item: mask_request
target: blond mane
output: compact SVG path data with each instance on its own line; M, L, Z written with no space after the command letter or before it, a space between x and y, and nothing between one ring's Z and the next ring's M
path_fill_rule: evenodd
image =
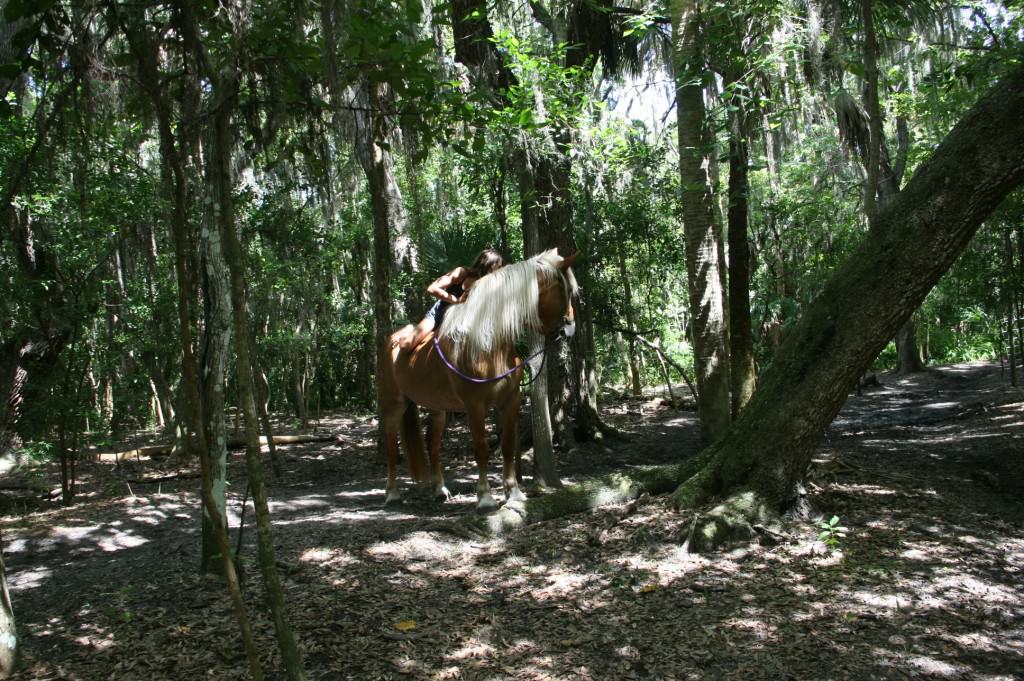
M478 280L473 286L465 302L448 308L445 313L439 335L439 339L451 341L453 359L467 357L473 362L484 355L510 346L526 327L539 328L538 303L540 287L539 281L546 282L560 277L563 271L558 269L558 265L563 259L554 248L526 260L506 266ZM570 268L564 271L569 296L576 293L578 286Z

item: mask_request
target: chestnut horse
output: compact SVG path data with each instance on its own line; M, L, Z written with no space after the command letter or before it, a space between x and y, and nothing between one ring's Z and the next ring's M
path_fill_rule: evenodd
M529 259L505 267L476 281L464 303L447 308L436 338L430 333L414 350L404 352L394 346L392 334L379 366L379 400L388 466L385 504L400 499L396 478L399 433L412 477L419 483L433 482L435 495L449 499L439 458L441 438L448 412L465 412L478 468L477 511L486 513L497 508L488 483L489 451L486 438L485 415L495 406L501 426L501 449L503 457L503 482L506 502L519 502L526 499L517 484L518 420L522 366L513 346L518 335L528 329L548 336L560 331L571 336L575 329L571 299L578 289L571 267L579 253L562 259L554 248ZM424 439L419 426L417 404L430 412L429 475L425 464Z

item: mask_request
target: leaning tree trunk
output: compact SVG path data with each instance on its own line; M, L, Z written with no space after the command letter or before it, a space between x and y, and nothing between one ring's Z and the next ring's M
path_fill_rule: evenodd
M700 21L696 0L673 0L670 4L673 30L680 166L689 296L693 347L698 390L698 404L703 438L710 443L722 438L730 428L731 414L729 374L728 332L722 282L723 250L721 231L716 220L709 170L714 143L706 115L702 84L696 74L701 74L703 63L700 53Z
M674 492L676 504L691 507L725 495L727 500L694 523L689 545L696 550L709 549L728 539L734 531L749 532L752 525L800 504L800 484L823 434L867 366L964 249L985 219L1024 178L1024 66L1018 66L965 116L903 190L878 212L878 225L827 282L788 337L762 379L755 396L726 438L700 455L708 463Z

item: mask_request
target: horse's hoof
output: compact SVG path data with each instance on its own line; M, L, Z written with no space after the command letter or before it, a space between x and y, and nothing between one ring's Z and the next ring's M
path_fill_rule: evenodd
M387 494L383 504L384 507L391 505L401 504L402 500L401 495L397 492Z
M476 508L476 513L483 515L494 513L498 510L498 506L492 498L486 498L478 501Z
M435 500L442 502L447 502L452 500L453 496L446 486L442 486L439 490L436 490L435 495Z
M526 496L519 487L515 487L511 492L506 494L506 503L524 504L527 500Z

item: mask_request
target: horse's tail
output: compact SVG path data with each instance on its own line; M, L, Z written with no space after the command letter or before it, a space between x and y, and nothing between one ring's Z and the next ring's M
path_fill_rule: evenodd
M429 468L427 464L424 437L420 427L417 404L407 400L406 408L402 415L401 426L401 435L400 439L404 449L411 477L418 482L427 482L429 478Z

